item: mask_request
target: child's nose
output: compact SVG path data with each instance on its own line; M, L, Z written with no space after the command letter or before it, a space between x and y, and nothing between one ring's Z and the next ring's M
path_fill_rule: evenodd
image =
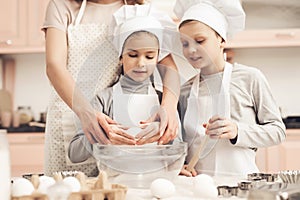
M188 50L190 54L191 53L195 53L197 50L195 46L194 45L190 45Z
M138 67L142 67L145 66L146 62L145 64L145 59L141 56L138 61Z

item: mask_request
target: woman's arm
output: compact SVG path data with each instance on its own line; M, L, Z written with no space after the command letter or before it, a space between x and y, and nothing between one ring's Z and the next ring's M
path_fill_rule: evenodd
M105 143L110 143L106 136L103 132L99 127L95 111L91 106L89 102L85 99L79 90L75 89L75 82L71 75L67 69L67 40L65 32L62 31L55 28L47 28L46 33L46 65L47 75L53 86L59 95L66 104L76 113L80 120L82 124L84 132L90 142L94 141L91 135L92 134L96 140ZM101 113L97 113L98 117L102 119L103 123L108 125L108 123L112 123L112 120L103 114Z
M162 78L163 82L163 96L161 104L161 108L160 121L161 119L160 131L162 136L157 143L161 144L165 144L172 140L176 137L178 130L177 106L180 90L180 80L177 68L175 63L170 53L168 56L167 56L159 62L158 69Z

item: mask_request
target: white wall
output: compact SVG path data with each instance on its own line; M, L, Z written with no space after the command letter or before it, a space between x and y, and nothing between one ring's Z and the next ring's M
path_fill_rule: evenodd
M264 73L268 80L272 91L274 96L277 103L283 110L283 114L290 115L300 115L300 73L300 46L295 48L271 48L249 49L239 49L235 51L235 61L244 64L257 67Z
M14 105L16 110L18 106L31 106L35 116L35 120L39 120L39 112L45 112L47 107L50 91L50 85L46 75L45 60L45 54L20 54L11 56L16 60L16 75L15 94Z

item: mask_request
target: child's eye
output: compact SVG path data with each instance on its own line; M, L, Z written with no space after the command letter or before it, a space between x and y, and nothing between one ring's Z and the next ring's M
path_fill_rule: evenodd
M196 43L201 44L205 41L203 40L196 40Z
M128 54L128 56L133 58L138 56L136 55L138 54Z
M153 56L147 55L146 58L149 59L153 59L155 57Z

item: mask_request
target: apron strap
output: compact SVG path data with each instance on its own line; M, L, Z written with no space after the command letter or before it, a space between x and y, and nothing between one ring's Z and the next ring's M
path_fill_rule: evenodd
M225 66L223 76L221 88L221 91L219 92L227 93L225 92L229 92L230 84L231 77L233 65L227 62L226 61Z
M233 65L227 62L225 64L223 75L222 82L220 90L220 93L229 92L231 76ZM201 73L197 74L193 82L191 89L190 96L198 97L199 90L200 74Z
M195 78L192 85L191 89L190 96L198 97L199 89L200 75L200 73L198 73Z
M123 93L122 90L120 83L121 82L117 82L113 87L113 94L118 93Z
M79 24L80 23L84 13L86 7L87 1L88 0L83 0L79 11L75 21L75 26Z

